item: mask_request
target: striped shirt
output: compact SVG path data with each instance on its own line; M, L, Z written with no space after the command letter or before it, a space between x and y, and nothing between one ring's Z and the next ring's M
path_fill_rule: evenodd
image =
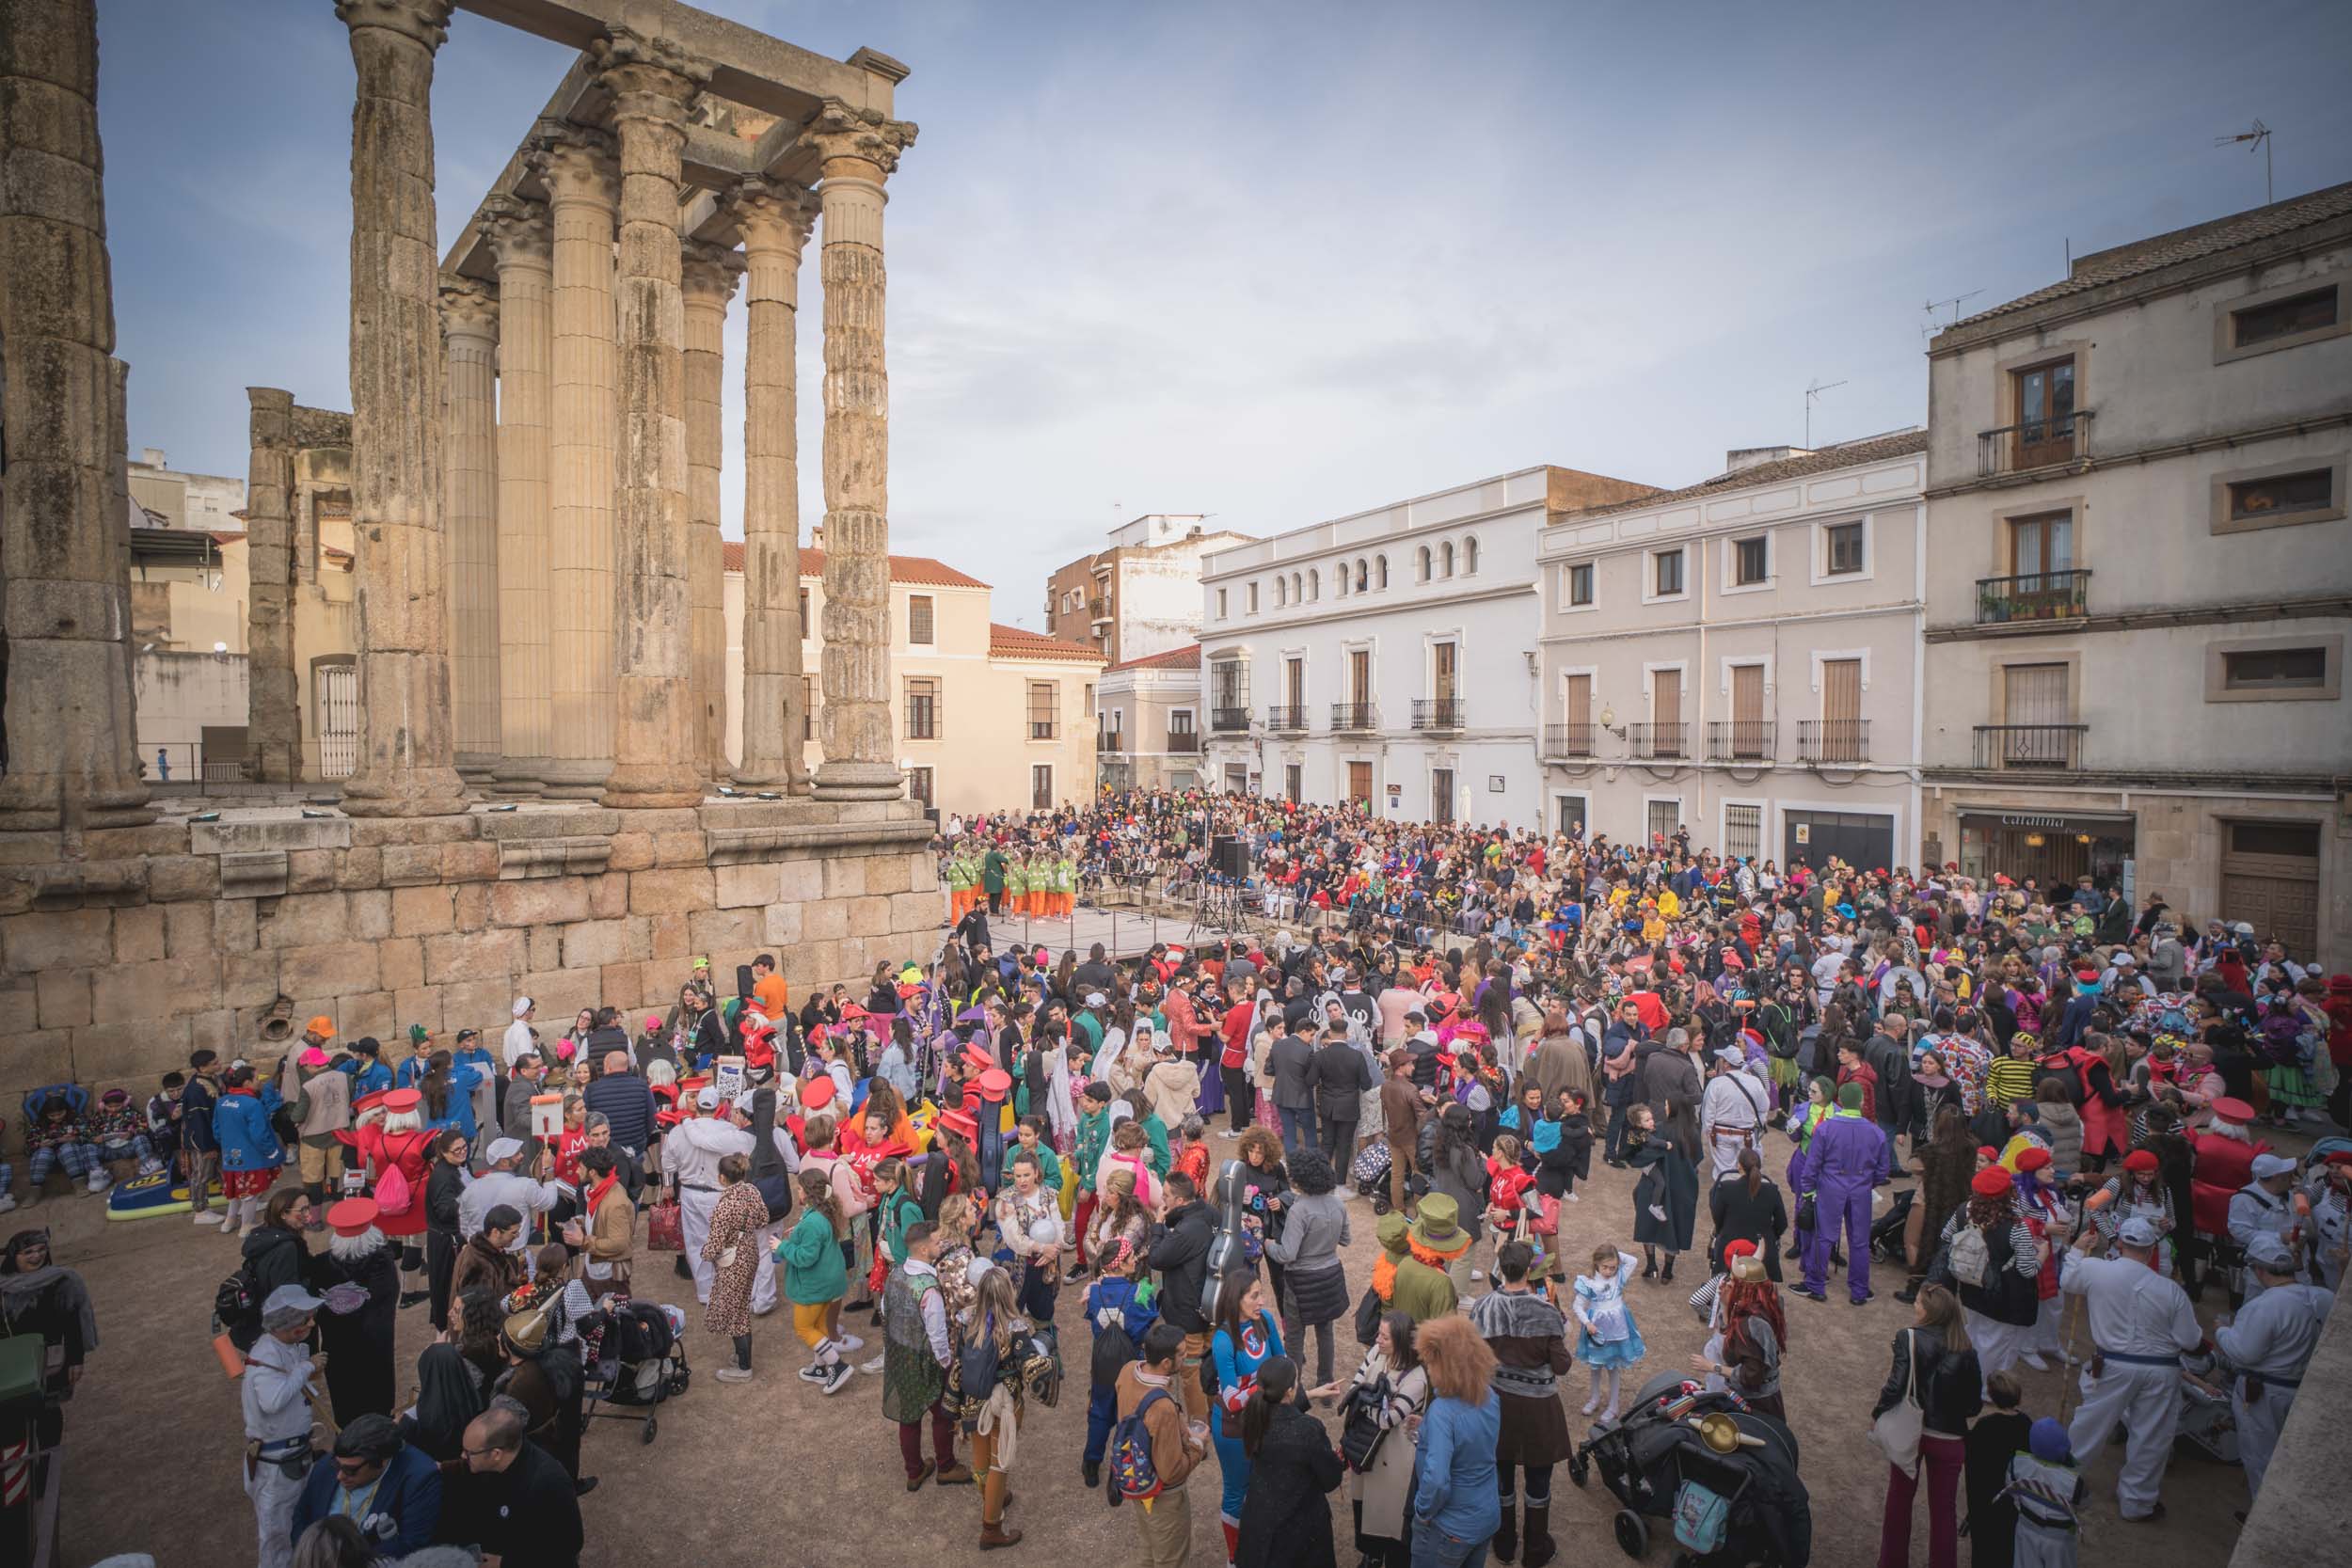
M2002 1057L1993 1063L1987 1071L1985 1082L1986 1093L1993 1102L2005 1107L2031 1097L2034 1085L2035 1067L2033 1061L2012 1057Z

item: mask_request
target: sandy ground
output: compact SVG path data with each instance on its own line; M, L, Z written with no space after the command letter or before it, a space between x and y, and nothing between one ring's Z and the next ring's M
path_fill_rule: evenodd
M954 1565L980 1561L976 1489L904 1491L894 1430L881 1418L879 1380L860 1375L830 1401L793 1376L802 1350L781 1319L757 1322L755 1382L729 1386L712 1380L724 1342L690 1328L692 1388L662 1414L657 1442L641 1446L636 1424L592 1421L584 1463L603 1482L584 1502L589 1564L714 1563L841 1565L879 1559ZM0 1220L52 1226L59 1262L82 1270L94 1297L103 1343L67 1416L61 1565L79 1568L116 1551L150 1551L165 1568L252 1561L251 1517L238 1480L239 1406L207 1343L213 1290L237 1260L234 1243L181 1217L105 1225L100 1199L75 1194ZM1891 1337L1910 1318L1882 1268L1875 1301L1856 1309L1833 1277L1829 1306L1793 1298L1787 1397L1812 1496L1816 1562L1838 1568L1875 1560L1885 1468L1867 1440L1868 1410L1887 1369ZM1132 1524L1081 1486L1087 1340L1076 1290L1063 1291L1060 1322L1073 1376L1057 1410L1032 1410L1022 1435L1010 1522L1027 1532L1021 1548L987 1560L1123 1561L1133 1550ZM2232 1513L2246 1503L2242 1476L2192 1456L2176 1457L2166 1484L2169 1517L2161 1527L2120 1523L2111 1497L2119 1448L2090 1458L2094 1493L2081 1560L2120 1564L2154 1550L2180 1563L2221 1563L2236 1537ZM1639 1377L1686 1366L1705 1337L1684 1304L1697 1278L1685 1270L1673 1288L1636 1284L1631 1297L1650 1354ZM1580 1493L1561 1468L1554 1484L1554 1528L1566 1564L1615 1561L1612 1498L1597 1481ZM1630 1180L1604 1167L1563 1222L1567 1258L1630 1234ZM1196 1563L1221 1562L1214 1460L1192 1482ZM1359 1292L1371 1265L1373 1214L1355 1197L1348 1275ZM430 1330L421 1307L401 1314L402 1396ZM691 1303L691 1288L658 1259L639 1273L648 1296ZM2060 1374L2026 1372L2029 1413L2056 1413ZM1344 1483L1334 1500L1342 1562L1353 1562ZM1343 1376L1358 1350L1345 1322L1338 1326ZM1915 1519L1915 1555L1925 1562L1925 1503ZM2217 1289L2200 1308L2207 1322L2225 1306ZM1775 1136L1770 1164L1784 1164L1788 1143ZM1650 1561L1669 1561L1670 1545L1652 1544Z

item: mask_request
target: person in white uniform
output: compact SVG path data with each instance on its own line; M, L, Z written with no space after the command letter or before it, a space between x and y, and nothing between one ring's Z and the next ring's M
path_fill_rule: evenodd
M563 1186L552 1180L542 1180L517 1171L516 1164L526 1149L522 1141L510 1135L492 1139L484 1151L488 1168L466 1187L459 1199L460 1235L470 1237L482 1232L488 1210L501 1205L512 1207L526 1220L506 1250L525 1256L527 1263L535 1247L532 1238L539 1228L530 1216L548 1213L565 1194ZM552 1149L542 1144L540 1157L541 1169L552 1169Z
M2181 1355L2203 1343L2203 1336L2183 1287L2152 1266L2159 1236L2146 1219L2133 1218L2118 1227L2115 1258L2102 1259L2088 1255L2097 1231L2088 1227L2062 1259L2061 1291L2084 1297L2094 1351L2081 1376L2082 1405L2069 1426L2069 1446L2077 1456L2098 1454L2118 1424L2126 1431L2125 1455L2117 1481L2118 1511L2126 1522L2162 1518L2161 1481L2171 1449L2181 1406Z
M707 1306L715 1275L715 1264L702 1257L702 1248L708 1236L709 1219L719 1198L718 1161L726 1155L739 1152L749 1158L755 1146L750 1132L716 1116L723 1098L715 1085L706 1085L696 1093L696 1116L675 1126L661 1142L661 1164L680 1203L685 1256L691 1267L697 1301Z
M2264 1232L2248 1243L2248 1267L2265 1286L2259 1295L2249 1296L2233 1320L2217 1327L2214 1338L2230 1376L2231 1401L2250 1501L2257 1497L2281 1429L2333 1302L2332 1293L2321 1287L2295 1282L2296 1263L2283 1240Z
M532 1025L535 1006L533 999L526 996L516 998L512 1006L512 1021L502 1038L502 1059L510 1075L517 1056L537 1050L536 1037Z
M262 1304L262 1334L254 1343L240 1382L245 1434L245 1485L254 1512L259 1568L288 1568L293 1557L291 1528L294 1511L313 1464L311 1399L324 1397L314 1382L315 1364L305 1344L324 1299L292 1284L277 1287Z
M2307 1168L2306 1194L2312 1206L2311 1241L2313 1282L2333 1291L2340 1286L2352 1257L2352 1150L2334 1151L2312 1161Z
M2258 1152L2251 1161L2251 1180L2230 1198L2227 1222L2231 1238L2242 1251L2249 1246L2255 1235L2271 1234L2286 1243L2291 1258L2297 1250L2296 1209L2289 1194L2296 1169L2294 1160L2275 1154ZM2245 1301L2251 1302L2265 1286L2251 1268L2241 1271L2241 1292Z
M1701 1103L1702 1143L1711 1169L1709 1183L1737 1173L1739 1153L1751 1146L1761 1150L1762 1134L1773 1096L1746 1068L1744 1055L1737 1047L1719 1047L1711 1058L1712 1065Z

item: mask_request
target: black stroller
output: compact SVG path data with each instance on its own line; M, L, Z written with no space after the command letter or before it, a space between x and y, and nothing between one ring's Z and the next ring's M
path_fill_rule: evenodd
M1810 1557L1810 1500L1797 1473L1798 1444L1785 1422L1751 1410L1732 1392L1711 1393L1672 1372L1647 1383L1620 1421L1597 1427L1569 1459L1569 1480L1581 1488L1597 1461L1605 1485L1625 1505L1614 1519L1615 1539L1629 1557L1643 1558L1650 1543L1652 1518L1674 1518L1677 1527L1714 1512L1713 1530L1695 1532L1716 1544L1706 1549L1677 1546L1677 1568L1744 1568L1748 1564L1805 1568ZM1730 1424L1738 1441L1730 1453L1720 1453L1708 1443L1701 1425L1711 1418Z
M603 1321L595 1361L585 1368L585 1417L642 1421L641 1443L652 1444L658 1433L657 1408L672 1397L685 1393L691 1378L681 1332L684 1316L675 1308L637 1301L617 1301L597 1315Z
M1899 1266L1906 1265L1905 1231L1909 1216L1917 1195L1916 1187L1905 1187L1892 1193L1887 1212L1869 1226L1869 1241L1872 1257L1876 1260Z
M1375 1216L1387 1213L1391 1206L1391 1153L1384 1137L1376 1136L1359 1149L1352 1162L1349 1174L1356 1192L1370 1199Z

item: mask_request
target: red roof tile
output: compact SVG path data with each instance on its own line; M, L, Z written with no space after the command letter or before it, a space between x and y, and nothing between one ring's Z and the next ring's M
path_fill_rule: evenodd
M890 558L891 581L922 586L986 589L992 585L961 572L934 558L893 554ZM745 569L745 545L740 541L726 541L723 543L723 570L739 574ZM802 577L822 577L825 562L824 551L803 546L800 551L800 570Z
M1025 657L1060 658L1104 662L1106 656L1091 644L1064 640L1006 625L991 623L990 652L992 656Z
M1126 660L1110 666L1104 673L1138 669L1198 670L1200 666L1200 649L1198 643Z

